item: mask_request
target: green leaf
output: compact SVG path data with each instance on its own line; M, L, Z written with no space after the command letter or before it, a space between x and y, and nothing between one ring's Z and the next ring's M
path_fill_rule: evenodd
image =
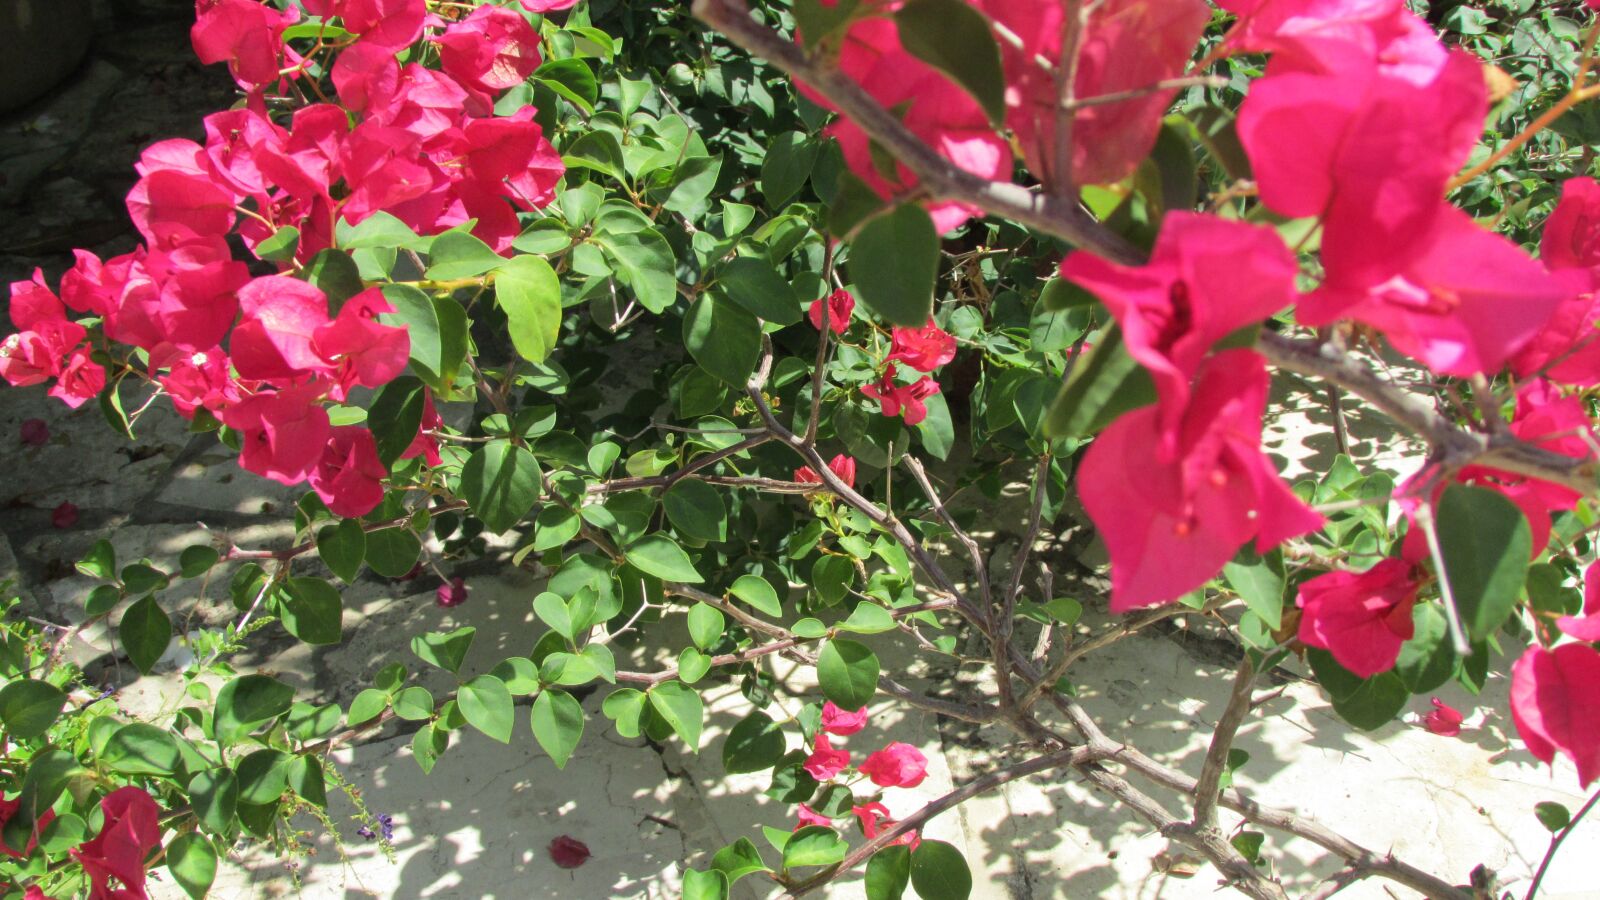
M865 887L868 900L900 900L909 883L911 871L910 848L904 845L893 845L880 850L872 856L867 865L865 876Z
M1112 326L1099 334L1086 358L1079 360L1071 378L1058 395L1046 418L1045 435L1055 439L1089 436L1101 430L1125 412L1155 402L1155 389L1149 373L1130 356L1123 345L1119 328Z
M319 556L332 572L347 583L354 582L359 572L366 553L367 538L359 520L345 519L335 524L321 527L316 534L316 545Z
M410 342L409 358L413 369L429 386L442 393L447 391L466 352L466 323L463 308L450 297L433 298L410 285L390 284L382 288L383 295L395 307L395 312L380 315L380 322L391 325L404 325L407 329Z
M1392 672L1384 672L1370 679L1363 679L1343 668L1326 650L1310 649L1306 657L1318 682L1329 692L1336 714L1361 730L1374 730L1392 721L1404 707L1410 696L1399 676Z
M563 160L568 167L587 168L608 176L618 182L624 181L624 167L622 149L616 137L608 132L596 130L585 133L567 147Z
M165 653L173 633L170 619L156 602L153 596L145 596L128 607L124 612L118 627L118 636L124 650L141 673L148 674L157 660Z
M635 232L607 232L593 239L616 264L618 276L634 293L640 304L650 311L659 314L677 302L676 260L671 247L655 228L645 228Z
M817 673L821 689L827 698L843 709L858 709L868 704L876 692L880 671L879 660L871 650L858 642L842 639L835 639L824 644L818 656Z
M727 511L720 492L703 481L693 478L684 478L670 487L662 496L663 507L671 524L686 537L708 542L720 542L727 539Z
M1228 584L1246 603L1249 609L1262 619L1272 631L1277 631L1282 625L1282 614L1286 582L1281 551L1275 549L1263 557L1256 554L1248 544L1235 559L1224 565L1223 574Z
M1445 572L1458 612L1468 635L1474 641L1484 640L1507 621L1522 590L1529 563L1532 543L1530 524L1520 509L1503 495L1491 489L1455 484L1447 487L1436 508L1435 521Z
M924 447L930 455L941 460L947 459L955 443L954 425L943 393L936 393L924 399L926 410L926 416L915 428L922 441Z
M694 647L685 647L680 654L678 662L678 677L684 684L696 684L710 671L712 659Z
M341 711L337 703L319 705L303 702L295 702L291 706L285 722L289 736L299 741L314 741L328 736L338 729Z
M105 420L118 435L129 440L134 440L135 436L132 430L132 422L127 413L120 394L120 388L123 378L118 378L109 382L99 394L97 404Z
M534 73L533 78L576 105L586 114L592 114L599 91L596 79L588 65L580 59L570 58L545 62Z
M779 210L801 190L814 169L819 149L819 143L804 133L790 131L773 136L768 144L761 171L761 189L769 208Z
M724 900L728 897L729 885L727 877L720 871L715 870L703 871L692 869L685 870L683 877L682 900Z
M510 743L514 718L514 712L512 696L504 683L494 675L480 675L461 685L458 695L459 708L469 723L488 736L503 743Z
M911 883L922 900L965 900L971 893L972 877L967 863L959 850L948 842L925 839L911 855L910 864Z
M306 801L322 808L327 806L325 773L319 760L315 755L301 755L290 758L287 768L287 777L290 790Z
M217 867L217 855L209 840L198 833L190 832L178 836L169 842L166 848L166 863L173 878L193 900L203 900L215 879Z
M786 749L786 741L781 728L765 712L755 711L742 720L730 730L722 751L722 758L725 770L729 775L750 773L770 769L783 759Z
M564 769L580 741L584 728L584 712L578 701L564 691L548 689L539 694L534 704L530 718L532 730L536 740L559 769Z
M891 324L913 327L924 326L932 311L933 296L939 269L939 235L928 213L915 203L906 203L873 217L859 227L852 244L848 268L863 304Z
M56 686L44 681L25 678L13 681L0 690L0 720L14 739L31 739L44 734L58 717L66 701L66 695Z
M1150 219L1157 220L1168 211L1190 209L1195 205L1198 183L1190 125L1180 117L1174 117L1175 121L1165 122L1159 131L1157 140L1150 154L1141 164L1133 182L1148 203Z
M1095 305L1098 301L1095 296L1080 286L1061 278L1052 278L1042 287L1039 301L1043 309L1053 312L1059 312L1075 308Z
M121 600L123 595L120 589L114 585L108 584L103 584L95 587L85 598L85 614L88 618L93 619L109 614Z
M512 657L504 660L495 666L490 673L505 683L508 690L515 696L531 696L539 690L538 669L530 658L522 657Z
M239 798L242 803L260 805L275 803L287 789L289 755L281 750L268 748L254 751L239 761L236 772L239 784Z
M425 775L431 772L439 757L448 747L449 736L448 731L433 724L421 728L414 736L411 745L413 757Z
M414 637L411 642L411 650L425 662L453 673L458 672L467 652L473 641L477 629L469 626L446 632L435 632Z
M801 305L793 287L772 265L764 260L751 257L741 257L728 262L717 275L717 287L732 301L759 318L783 326L798 323L802 317Z
M464 231L452 230L444 233L433 239L429 249L429 267L425 275L429 280L452 281L475 278L486 274L504 264L506 260L481 240Z
M1452 678L1456 665L1456 655L1448 633L1448 623L1438 603L1416 603L1412 608L1413 636L1401 646L1394 670L1411 693L1420 694L1436 690Z
M253 251L259 259L278 262L291 262L297 253L301 231L296 226L285 226L278 229L269 237L258 244Z
M574 626L568 605L558 594L546 591L536 596L533 602L533 609L538 618L568 641L572 641L574 636Z
M337 645L342 640L342 600L339 590L320 578L296 577L288 580L279 603L279 609L285 629L305 643L316 645Z
M563 311L559 278L552 267L541 257L530 255L521 255L497 269L495 283L496 300L507 316L510 336L517 353L533 363L542 363L554 348L559 337Z
M799 867L824 866L841 861L848 852L848 844L831 828L815 825L798 829L787 841L783 849L783 868L787 870Z
M367 421L375 439L378 456L385 468L391 468L416 439L425 411L427 392L420 378L409 375L403 375L379 388L374 398Z
M21 791L15 799L15 812L4 825L5 843L20 851L26 843L35 822L48 811L73 780L87 771L75 755L59 748L46 746L29 758L22 780Z
M855 576L855 569L850 560L842 556L834 555L826 555L817 559L812 568L811 586L816 593L822 605L831 607L838 604L848 593L851 584Z
M782 606L776 591L767 580L758 576L746 574L736 579L730 589L731 593L740 600L759 611L775 618L782 617Z
M715 854L711 864L712 868L723 873L731 886L746 875L770 870L763 860L759 850L749 838L742 838L724 847Z
M343 249L404 248L424 251L429 243L398 218L389 213L380 210L372 214L355 226L348 226L342 219L336 228L337 242Z
M536 517L532 548L536 553L564 546L578 534L582 526L582 520L579 514L566 507L551 503L542 508Z
M365 561L377 575L390 578L401 578L408 574L417 563L421 552L421 544L417 536L404 527L378 529L367 533Z
M231 745L266 722L273 720L288 712L294 701L294 688L269 676L253 674L238 677L225 684L218 693L214 706L213 731L216 740L224 746Z
M1551 801L1544 801L1536 804L1534 808L1535 815L1546 830L1555 835L1567 828L1571 822L1571 814L1567 807L1557 802Z
M679 681L670 681L652 686L648 693L651 707L679 736L693 753L699 753L704 713L703 701L698 692Z
M893 630L898 626L889 611L870 602L860 602L847 619L838 626L841 630L862 634L876 634Z
M791 629L796 636L806 639L816 639L825 636L828 631L827 626L819 620L813 617L805 617L794 622Z
M321 250L300 273L300 277L322 291L326 295L330 305L330 310L335 312L350 298L366 289L357 266L349 254L334 248Z
M87 555L75 564L75 568L81 573L91 578L110 580L116 578L116 556L114 546L108 541L103 539L96 542Z
M168 586L169 580L165 573L147 564L141 562L125 566L119 576L127 592L132 596L161 590Z
M168 776L176 772L181 762L181 754L176 740L168 730L144 723L133 723L122 727L111 735L100 755L100 762L119 772L131 775L157 775Z
M999 127L1005 120L1005 84L999 47L989 29L988 22L982 14L962 0L908 0L894 16L901 43L908 52L943 72L979 102L991 123Z
M723 382L742 389L753 372L760 352L761 327L758 318L712 291L697 298L683 319L683 342L700 367Z
M1082 603L1071 597L1056 597L1041 605L1044 612L1061 624L1069 627L1077 623L1083 611Z
M216 549L208 545L194 545L184 549L180 555L179 561L182 578L193 578L205 574L220 560L220 555Z
M641 571L667 581L694 584L700 583L704 580L680 546L664 535L658 533L644 536L627 547L624 552L626 560Z
M408 721L423 721L433 717L435 710L434 699L429 691L419 686L413 686L402 690L393 697L393 707L397 716Z
M639 737L641 718L648 706L648 696L642 692L634 689L623 689L611 692L602 703L602 712L616 723L617 730L620 735L629 739Z
M213 834L226 834L230 832L236 814L238 797L238 783L233 771L226 767L199 772L188 783L188 793L200 827Z
M382 713L389 703L389 694L380 690L370 688L360 691L351 703L346 719L348 727L356 727L372 720Z
M459 487L460 495L471 504L472 511L483 521L486 528L495 533L505 532L520 521L529 513L541 492L540 468L534 454L504 439L486 443L468 459L462 470Z
M700 649L707 650L721 638L726 625L725 618L722 612L716 608L704 603L697 603L687 614L687 627L692 640Z

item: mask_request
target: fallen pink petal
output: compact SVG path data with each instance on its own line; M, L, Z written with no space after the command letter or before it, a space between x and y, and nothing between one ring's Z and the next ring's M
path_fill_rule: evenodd
M20 437L23 444L34 447L42 447L49 441L51 434L48 424L42 419L33 418L22 421L19 430Z
M590 859L591 853L588 847L583 842L566 835L561 835L551 841L548 847L548 852L551 859L558 867L566 869L574 869L581 866Z

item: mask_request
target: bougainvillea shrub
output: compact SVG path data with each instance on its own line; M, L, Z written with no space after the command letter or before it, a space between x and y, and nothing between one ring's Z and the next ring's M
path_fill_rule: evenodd
M69 269L12 284L0 378L103 413L130 436L152 404L170 403L196 433L213 433L248 474L301 489L292 544L197 544L171 572L97 544L77 569L98 582L76 624L9 619L3 639L0 889L5 897L144 898L155 869L198 898L241 838L295 852L294 817L339 830L326 811L329 788L360 798L328 754L404 719L422 771L463 740L521 743L559 770L601 729L702 749L706 685L736 682L754 707L721 743L728 774L771 773L764 848L744 836L684 875L685 897L722 898L744 877L798 896L864 866L869 897L966 897L973 878L956 847L921 835L927 820L1019 777L1076 775L1253 897L1282 897L1268 832L1305 838L1345 864L1317 896L1375 877L1432 897L1474 897L1473 872L1431 872L1227 785L1258 682L1280 668L1314 678L1350 727L1376 730L1418 704L1433 735L1460 736L1467 717L1432 694L1452 681L1477 694L1495 667L1510 669L1510 718L1526 750L1586 788L1600 778L1600 576L1592 561L1600 451L1594 431L1600 242L1593 4L1371 0L697 0L691 8L613 0L197 0L193 51L238 82L238 103L203 116L205 140L158 140L143 151L126 205L138 249L106 260L80 249ZM316 705L268 674L238 674L227 659L267 628L318 646L342 642L343 588L360 578L436 575L440 608L474 602L458 565L482 556L544 576L528 612L546 629L529 654L486 660L471 628L407 636L348 705ZM1075 662L1177 615L1211 623L1234 646L1235 684L1202 761L1178 765L1145 754L1078 704ZM1399 482L1342 454L1291 482L1262 444L1276 380L1288 372L1319 385L1331 408L1363 402L1426 447ZM928 762L914 746L859 738L876 698L1015 733L1013 759L896 821L884 800L924 783ZM62 658L73 631L104 620L131 668L145 673L182 641L188 690L174 716L130 720ZM924 696L882 669L877 652L895 642L983 673L979 701ZM1062 596L1042 544L1084 515L1110 561L1096 589ZM174 585L202 577L228 586L234 623L177 636ZM1023 535L997 551L962 492L999 498L1009 483L1025 490ZM1551 841L1526 896L1593 801L1578 811L1539 804ZM620 635L677 662L645 672L620 668L611 642ZM769 667L780 656L815 671L815 691L778 685ZM562 835L546 849L556 867L593 865L584 842ZM647 377L648 389L610 397L599 375L614 365ZM394 823L359 806L357 837L388 842ZM438 698L418 684L418 665L456 677ZM1086 606L1112 624L1071 641ZM19 440L48 445L49 423L30 419ZM531 705L531 736L513 731L516 705Z

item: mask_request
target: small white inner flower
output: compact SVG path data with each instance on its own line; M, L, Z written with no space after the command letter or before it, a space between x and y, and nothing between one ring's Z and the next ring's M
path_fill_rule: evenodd
M197 367L205 365L208 361L207 355L203 352L195 352L190 359L191 364Z

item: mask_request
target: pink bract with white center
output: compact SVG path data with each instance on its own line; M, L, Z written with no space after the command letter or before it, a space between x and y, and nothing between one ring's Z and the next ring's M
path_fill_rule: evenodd
M1103 537L1111 559L1112 589L1111 610L1116 613L1169 602L1205 584L1252 538L1261 553L1290 538L1320 529L1324 520L1291 493L1260 449L1261 423L1270 383L1262 359L1251 351L1234 348L1210 358L1200 368L1189 405L1177 420L1169 453L1159 449L1163 432L1156 407L1144 407L1122 416L1098 436L1082 462L1078 481L1081 501Z
M1393 558L1381 561L1366 572L1335 571L1312 578L1301 585L1296 601L1303 611L1299 627L1299 639L1309 646L1328 650L1342 667L1365 679L1394 668L1402 644L1414 635L1412 611L1419 585L1410 562Z
M902 362L912 369L926 373L931 373L951 361L955 357L957 346L955 338L938 327L931 318L922 328L895 327L892 332L891 351L887 360Z
M847 751L833 749L827 733L819 732L814 739L812 752L801 767L816 780L820 782L831 780L849 765L849 755Z
M1119 325L1127 352L1151 373L1160 402L1163 443L1170 447L1178 421L1190 401L1191 382L1201 362L1219 340L1294 303L1298 262L1274 230L1206 215L1180 212L1167 215L1149 262L1142 266L1123 266L1082 251L1068 255L1061 267L1062 277L1086 289L1104 302Z

